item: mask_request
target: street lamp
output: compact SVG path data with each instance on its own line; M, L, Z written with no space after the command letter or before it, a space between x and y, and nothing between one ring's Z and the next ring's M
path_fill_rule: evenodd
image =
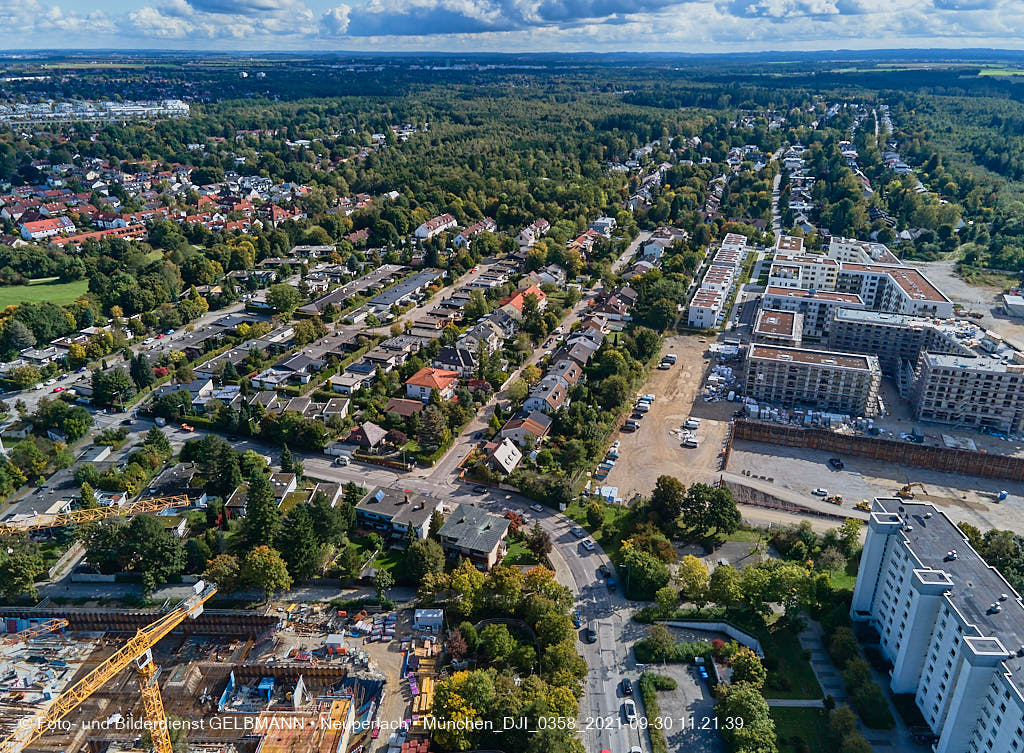
M631 572L629 565L625 563L621 563L620 567L626 570L627 574L626 585L625 589L624 594L628 598L629 587Z

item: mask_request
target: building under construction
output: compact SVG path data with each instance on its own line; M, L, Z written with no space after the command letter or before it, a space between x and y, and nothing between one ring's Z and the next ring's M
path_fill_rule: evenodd
M312 620L299 629L286 618L250 611L209 609L179 624L151 646L153 682L158 686L174 751L186 750L203 753L346 753L368 740L373 718L383 692L384 681L370 673L361 659L328 644L338 629L328 611L319 625ZM139 679L131 667L109 677L51 728L22 747L4 742L17 726L43 712L60 697L116 655L138 631L165 618L166 610L122 610L71 608L0 608L0 753L34 752L47 753L122 753L150 749L151 742Z

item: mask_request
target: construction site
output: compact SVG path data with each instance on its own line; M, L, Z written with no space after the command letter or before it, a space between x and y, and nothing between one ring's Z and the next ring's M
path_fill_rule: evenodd
M164 610L124 610L73 608L1 608L0 618L0 753L31 751L51 753L154 751L158 753L360 753L379 750L394 753L426 753L438 645L432 632L412 629L407 614L349 614L325 604L268 607L266 612L202 608L216 589L199 584L193 597Z

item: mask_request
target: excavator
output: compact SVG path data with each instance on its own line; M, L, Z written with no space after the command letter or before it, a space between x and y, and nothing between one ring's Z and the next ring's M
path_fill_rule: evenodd
M158 512L168 509L189 507L190 501L186 495L143 499L124 506L112 506L73 510L68 512L38 515L21 520L7 521L0 523L0 536L92 522L114 517L126 517L144 513Z
M21 720L8 737L0 741L0 753L18 753L76 708L100 688L124 670L134 665L137 675L146 723L151 732L153 753L174 753L165 719L163 703L156 677L152 648L186 619L194 619L202 613L204 604L216 593L216 587L199 580L193 587L193 595L183 600L172 610L160 616L156 621L141 629L119 649L40 711Z
M913 499L915 495L914 496L913 487L919 487L922 494L927 494L926 488L919 482L912 482L902 486L898 491L897 489L896 494L899 498L906 499Z

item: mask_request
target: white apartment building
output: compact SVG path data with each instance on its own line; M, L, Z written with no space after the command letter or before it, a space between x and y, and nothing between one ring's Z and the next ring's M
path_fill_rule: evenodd
M913 315L949 318L954 315L953 303L918 269L900 265L842 263L836 289L842 292L859 294L868 307L874 310Z
M707 288L702 288L697 290L690 304L688 311L688 325L695 328L708 329L716 327L725 301L725 296L721 291Z
M830 241L827 251L827 256L840 262L868 264L878 263L887 264L901 264L900 260L892 253L886 245L880 243L833 236Z
M735 280L736 268L715 263L710 265L701 282L701 288L720 291L726 296L731 291Z
M881 378L881 371L876 357L760 344L751 344L747 358L744 394L757 400L790 408L808 408L860 416L875 416L878 412L878 395Z
M798 236L781 235L777 238L774 249L778 253L799 255L803 255L804 239Z
M806 255L796 255L776 253L769 274L768 285L772 286L825 291L835 290L840 266L836 260L824 256Z
M721 250L728 250L746 254L748 241L746 237L737 233L728 233L721 242Z
M932 505L893 498L879 498L874 501L851 608L852 620L869 623L880 634L882 654L891 662L890 685L894 693L910 693L939 742L933 744L934 753L1020 753L1024 748L1024 609L1019 596L997 570L987 565L949 518Z
M796 288L788 288L769 285L762 296L762 308L802 313L803 336L812 339L823 339L827 336L834 317L834 312L839 308L864 309L865 305L861 297L855 294L832 291L815 291Z
M415 233L416 238L423 240L431 238L439 233L457 226L457 221L453 215L447 213L435 217L425 222L416 228Z

